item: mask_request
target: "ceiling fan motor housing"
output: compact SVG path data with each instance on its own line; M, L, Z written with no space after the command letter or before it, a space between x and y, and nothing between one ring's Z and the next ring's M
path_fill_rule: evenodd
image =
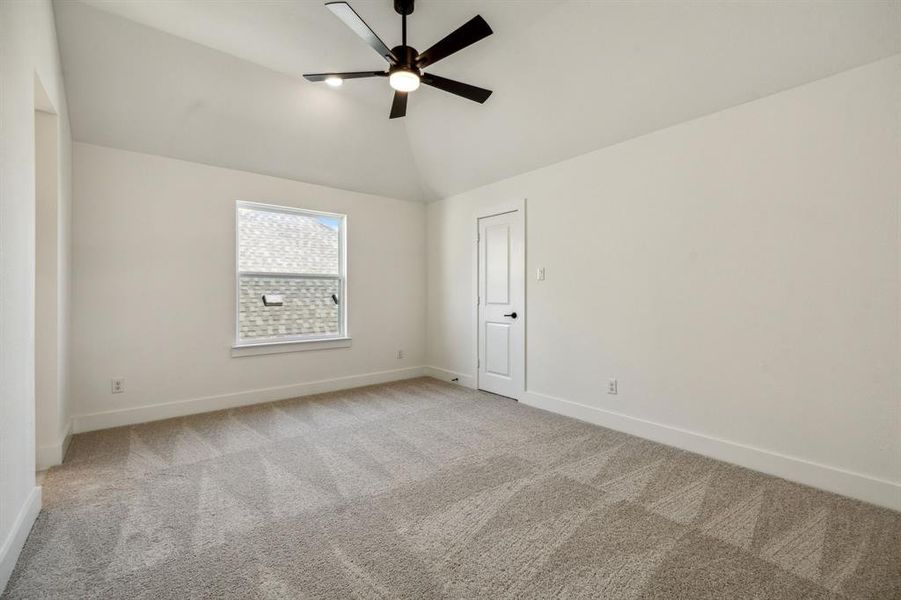
M421 76L421 71L417 66L415 60L419 54L414 47L406 46L396 46L390 50L397 57L398 61L396 65L392 65L389 69L389 74L395 71L401 70L410 71Z

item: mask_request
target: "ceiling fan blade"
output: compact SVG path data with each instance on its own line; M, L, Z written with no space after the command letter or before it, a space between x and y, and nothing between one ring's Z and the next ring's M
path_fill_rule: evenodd
M408 97L408 92L395 91L389 119L399 118L405 116Z
M427 74L423 74L421 78L422 83L463 97L479 103L484 103L491 95L492 91L435 75Z
M350 79L374 77L388 75L382 71L365 71L363 72L328 73L308 74L304 74L303 77L309 81L314 82L324 81L330 77L336 77L342 79Z
M415 65L422 69L468 46L477 42L493 33L486 21L478 15L417 56Z
M391 64L397 64L397 58L392 52L347 2L342 1L338 2L329 2L324 5L341 20L372 48Z

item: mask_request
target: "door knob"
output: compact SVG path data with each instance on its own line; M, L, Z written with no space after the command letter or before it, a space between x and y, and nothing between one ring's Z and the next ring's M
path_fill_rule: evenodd
M514 319L518 318L517 317L517 313L515 312L511 312L513 313L502 315L505 317L510 317Z

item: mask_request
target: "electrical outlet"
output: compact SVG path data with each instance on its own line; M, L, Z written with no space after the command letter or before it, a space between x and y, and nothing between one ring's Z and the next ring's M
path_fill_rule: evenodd
M607 393L613 395L618 394L618 383L616 378L612 378L608 380L608 386Z
M399 360L404 359L404 351L402 350L398 350L396 354L396 358Z
M125 378L112 378L111 381L111 393L115 394L120 393L125 393Z
M545 279L545 268L543 267L538 267L536 277L538 281L544 281Z

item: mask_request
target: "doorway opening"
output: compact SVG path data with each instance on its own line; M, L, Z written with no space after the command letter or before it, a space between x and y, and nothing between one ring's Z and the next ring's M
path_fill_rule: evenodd
M61 224L64 216L61 211L60 170L59 115L37 75L34 88L35 243L34 336L35 458L36 471L41 472L54 465L61 464L67 430L61 432L64 414L62 381L64 329L64 321L61 317L61 295L64 290L61 265Z

